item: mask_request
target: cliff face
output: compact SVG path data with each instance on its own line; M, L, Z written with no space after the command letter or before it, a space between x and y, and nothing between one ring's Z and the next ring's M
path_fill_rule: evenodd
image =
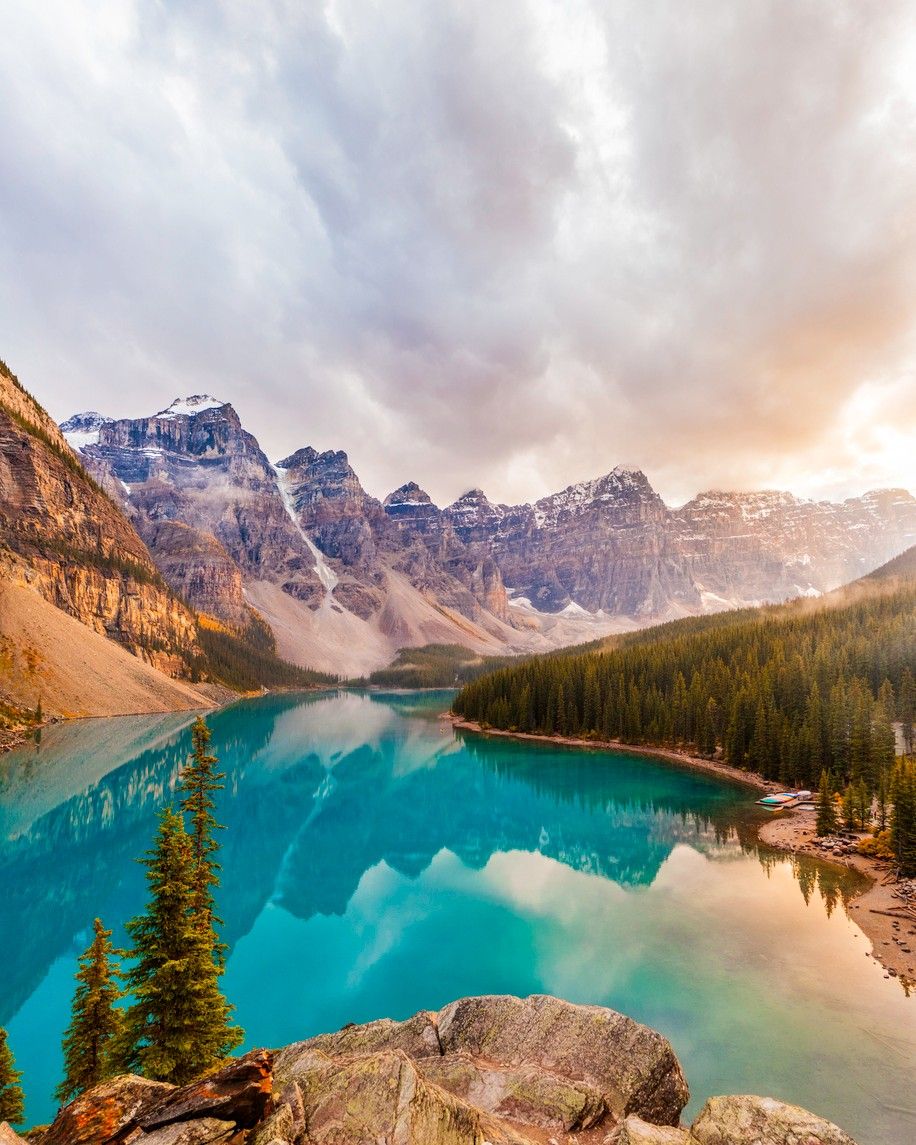
M670 515L674 544L705 598L715 604L716 596L750 602L779 600L798 595L816 595L854 580L903 550L916 534L916 500L904 490L882 490L838 503L806 501L784 492L736 493L703 493Z
M174 520L142 517L138 515L137 526L146 545L156 556L156 563L168 584L198 612L220 617L241 629L249 623L250 611L244 599L242 574L239 567L224 547L212 534Z
M32 587L46 600L96 632L117 641L136 656L172 676L184 675L197 649L195 618L165 585L140 537L109 497L91 480L50 418L17 384L5 367L0 369L0 573L7 583Z
M527 598L538 608L552 613L571 606L647 620L783 599L798 595L819 595L853 579L905 548L916 535L916 500L904 490L878 491L837 504L807 501L782 492L702 494L677 511L668 509L640 471L622 467L599 479L574 486L527 506L492 505L480 490L472 490L442 512L437 520L447 524L472 550L493 556L515 596ZM428 513L421 526L427 531L436 527ZM395 510L410 517L409 505Z
M562 1145L588 1142L621 1145L856 1145L840 1128L804 1110L766 1097L710 1098L689 1130L678 1123L689 1093L681 1068L668 1041L651 1029L604 1007L575 1005L542 994L526 998L491 996L459 999L435 1013L422 1011L403 1023L384 1019L291 1045L276 1053L258 1049L201 1081L179 1088L134 1077L115 1078L84 1094L60 1111L52 1126L29 1136L34 1145L112 1145L127 1141L160 1145L362 1145L367 1141L417 1145L531 1145L547 1141ZM10 1130L4 1140L13 1145L19 1140Z

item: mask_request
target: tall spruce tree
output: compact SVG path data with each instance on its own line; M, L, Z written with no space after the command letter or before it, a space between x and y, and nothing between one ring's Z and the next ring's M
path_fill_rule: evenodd
M14 1058L9 1046L7 1031L0 1026L0 1122L6 1121L12 1124L20 1123L24 1117L24 1094L20 1084L21 1072L16 1069Z
M189 816L193 861L193 912L202 931L212 934L214 954L221 965L224 960L225 948L216 937L215 928L221 921L216 915L213 891L218 886L220 865L214 857L220 847L214 837L215 832L225 828L216 821L214 793L223 789L224 773L217 770L218 758L208 751L212 733L203 719L199 716L192 727L192 753L180 777L180 787L183 792L181 810Z
M111 939L112 932L106 929L97 917L94 921L94 938L79 959L79 968L76 975L77 986L73 1000L71 1022L63 1038L64 1077L54 1094L59 1102L65 1103L116 1073L117 1067L114 1052L122 1025L123 1013L115 1006L121 996L119 985L119 969Z
M219 979L223 971L215 958L213 930L202 927L195 911L198 888L192 838L186 833L181 815L168 807L161 815L155 846L144 861L151 896L146 913L131 920L126 927L134 946L130 954L133 961L125 975L126 985L134 1000L126 1013L120 1067L138 1070L148 1078L180 1084L188 1083L227 1056L242 1041L242 1031L231 1025L231 1008L219 989Z
M821 836L833 835L836 831L838 826L837 811L829 775L826 770L822 770L817 801L816 818L816 835Z
M905 751L909 754L913 754L915 741L914 732L916 728L916 685L913 674L908 666L902 674L898 700L898 712L901 723Z
M908 762L900 762L895 769L891 791L891 796L893 805L890 821L891 843L901 874L908 877L916 875L916 763Z

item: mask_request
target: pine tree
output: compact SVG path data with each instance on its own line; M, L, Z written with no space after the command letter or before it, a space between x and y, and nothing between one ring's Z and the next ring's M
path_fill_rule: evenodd
M837 813L829 776L826 770L822 770L817 802L816 831L817 836L825 836L834 834L837 829Z
M0 1026L0 1122L5 1121L15 1125L24 1119L24 1095L20 1084L21 1072L16 1069L13 1055L9 1047L7 1031Z
M130 954L133 961L124 978L134 1001L126 1013L120 1067L139 1071L148 1078L184 1085L227 1056L242 1040L242 1031L230 1024L231 1008L219 990L219 978L223 971L214 958L213 930L203 928L195 911L198 889L192 839L185 830L181 816L171 808L162 812L155 846L144 861L151 898L146 913L131 920L126 927L134 946Z
M208 752L211 732L204 720L199 716L192 727L192 754L180 777L180 788L184 792L180 809L189 816L193 858L193 912L202 930L212 932L221 921L216 915L213 890L218 884L220 867L214 857L219 848L213 833L225 828L215 820L213 793L223 789L224 773L217 770L217 757ZM214 953L222 964L225 948L214 935Z
M902 875L908 877L916 875L916 763L901 762L895 769L891 793L893 804L890 823L891 837L891 844Z
M79 959L79 968L76 975L77 985L73 1001L71 1021L63 1039L64 1077L54 1093L58 1101L64 1103L118 1072L112 1054L121 1029L122 1013L115 1005L121 996L119 986L119 970L111 940L112 932L104 928L100 919L94 919L94 939Z
M902 674L898 698L898 712L901 723L905 750L909 754L913 754L916 728L916 684L910 668L906 667Z

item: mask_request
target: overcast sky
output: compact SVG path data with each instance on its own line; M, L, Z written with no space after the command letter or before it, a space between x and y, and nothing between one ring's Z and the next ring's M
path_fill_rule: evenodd
M357 0L197 3L114 0L0 0L0 354L57 418L91 407L118 417L155 413L177 396L206 391L231 402L274 460L302 445L346 449L368 489L379 495L413 478L442 503L478 484L495 500L528 500L623 463L639 465L670 503L706 488L780 487L819 497L916 483L916 29L912 0Z

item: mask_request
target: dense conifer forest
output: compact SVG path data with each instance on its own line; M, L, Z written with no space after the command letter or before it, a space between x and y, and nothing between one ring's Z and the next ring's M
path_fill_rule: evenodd
M875 828L875 854L894 860L901 874L916 875L916 682L916 580L913 576L914 549L876 574L816 604L802 599L786 605L675 622L566 654L540 657L493 672L467 684L454 699L454 713L489 727L517 732L679 748L712 757L784 784L818 790L818 834L832 834L841 819L847 828Z
M824 770L836 786L859 782L874 793L887 781L895 759L894 721L902 722L908 750L912 752L916 699L916 580L860 586L817 604L802 600L783 606L676 622L619 639L615 646L572 655L539 657L487 675L466 685L453 701L456 714L496 728L539 734L683 747L708 756L720 754L728 763L785 783L816 787Z

